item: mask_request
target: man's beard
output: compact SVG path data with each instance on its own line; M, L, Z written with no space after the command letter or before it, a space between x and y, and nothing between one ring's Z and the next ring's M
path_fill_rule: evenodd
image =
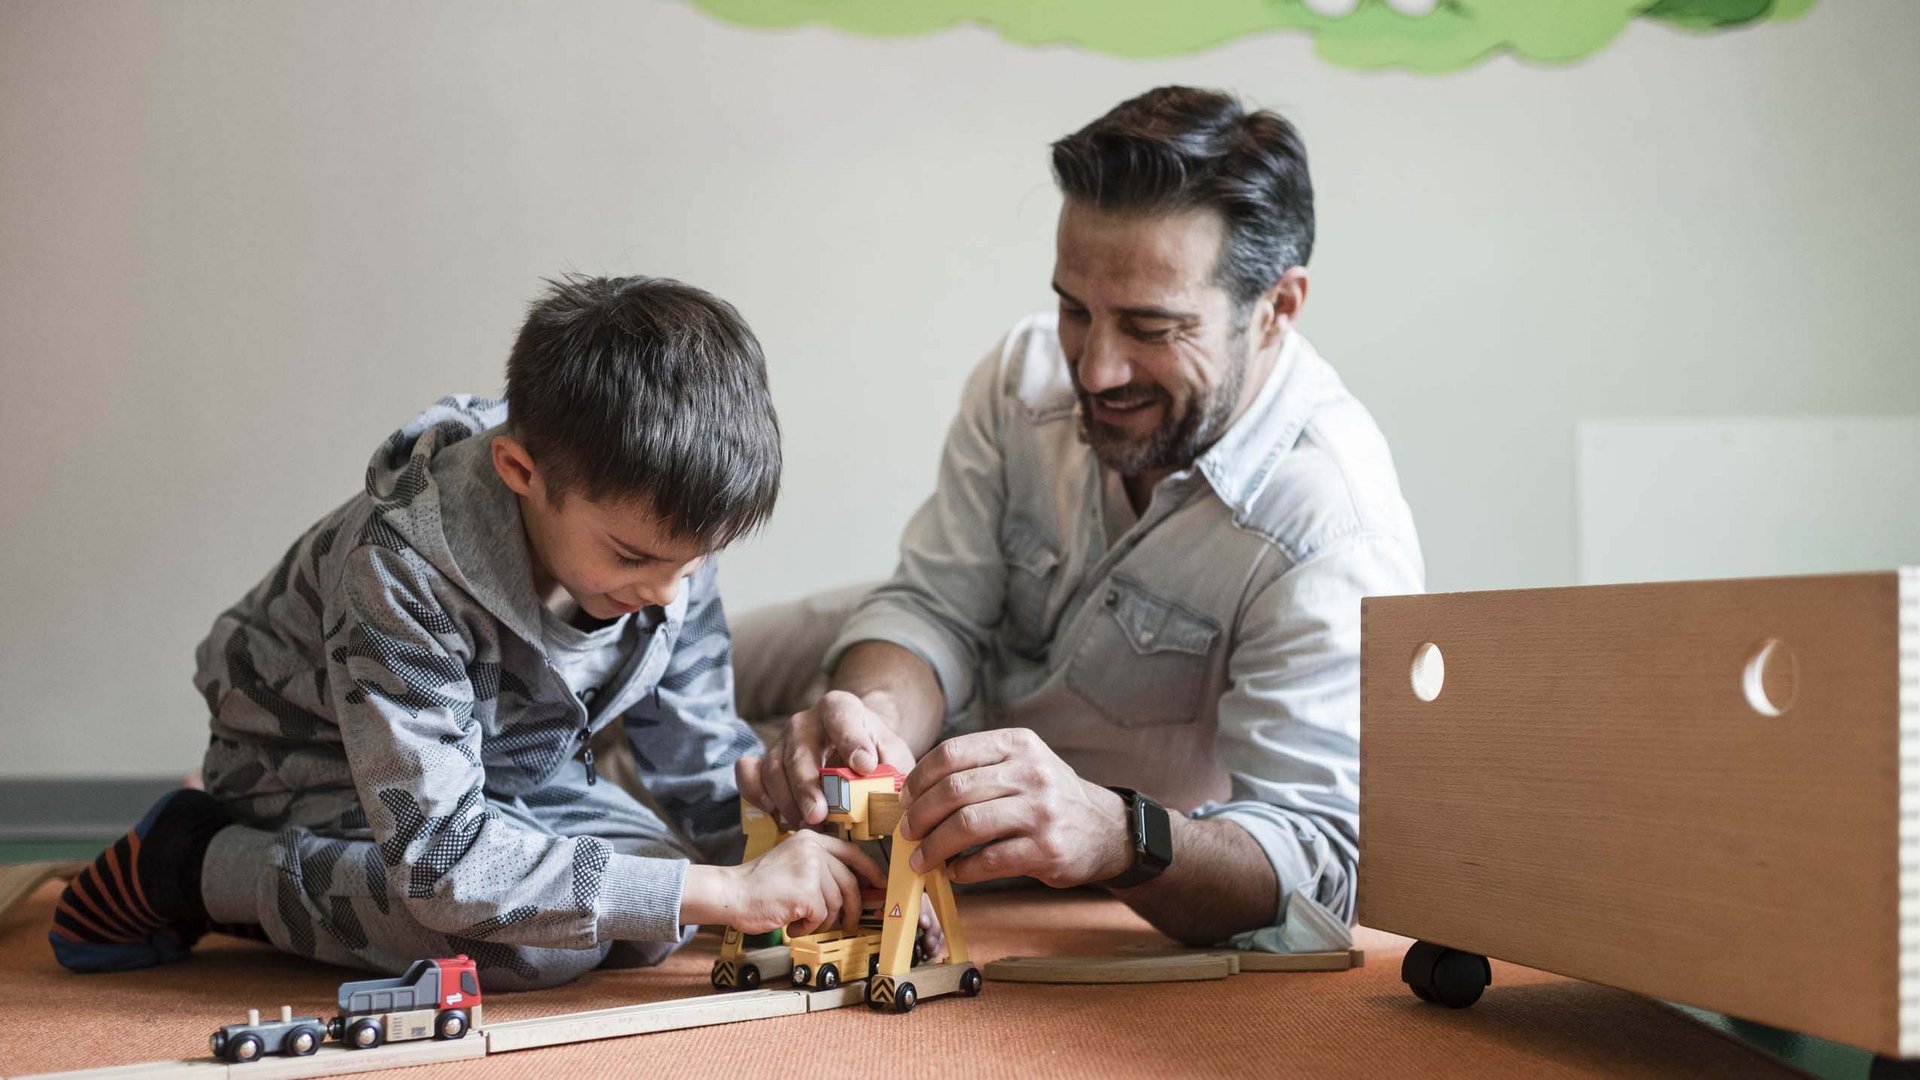
M1225 431L1241 395L1245 377L1245 361L1231 365L1225 379L1201 399L1189 399L1181 409L1164 387L1151 384L1131 384L1092 395L1075 384L1079 404L1080 436L1103 464L1123 476L1135 476L1150 472L1179 470L1190 465ZM1095 399L1109 405L1127 406L1142 403L1158 403L1162 408L1162 423L1142 438L1095 419L1092 406Z

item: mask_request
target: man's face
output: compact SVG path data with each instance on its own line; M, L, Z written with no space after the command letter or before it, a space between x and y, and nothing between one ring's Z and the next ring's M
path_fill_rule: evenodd
M707 553L699 545L671 535L644 501L594 502L574 490L556 507L525 448L507 436L497 436L494 453L496 470L520 498L525 531L535 566L536 583L543 592L552 585L563 587L589 616L606 621L648 606L669 606L677 597L685 579L698 571Z
M1070 199L1063 209L1058 228L1054 288L1059 297L1059 338L1078 392L1083 436L1102 463L1125 476L1186 467L1225 430L1238 408L1248 378L1249 336L1235 321L1232 300L1214 278L1226 225L1218 213L1207 209L1159 214L1110 213Z

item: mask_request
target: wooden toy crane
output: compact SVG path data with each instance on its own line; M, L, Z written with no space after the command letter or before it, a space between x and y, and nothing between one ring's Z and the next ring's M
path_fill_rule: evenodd
M860 929L852 932L836 929L793 938L781 947L775 935L750 937L728 927L711 977L716 989L752 989L783 975L801 989L833 990L845 982L866 978L866 1001L874 1008L907 1012L922 998L958 992L971 996L981 991L982 975L971 962L944 864L918 874L908 864L918 844L898 835L902 815L899 791L905 778L893 767L884 765L865 777L841 766L822 769L822 789L828 805L826 823L839 837L856 842L881 842L888 845L889 877L884 895L874 896L871 911L864 902ZM742 818L747 840L745 858L755 858L787 837L769 815L742 799ZM916 947L921 903L930 901L948 942L945 963L922 963Z
M983 982L980 970L971 963L945 863L916 874L909 862L919 843L900 836L899 828L904 817L898 792L904 778L894 767L885 765L863 777L846 768L822 769L822 790L828 804L828 821L836 825L845 838L858 841L884 840L888 843L889 873L877 957L868 980L866 1000L876 1010L910 1011L920 998L960 992L970 997L979 993ZM922 901L931 902L947 941L946 962L915 964L914 947Z

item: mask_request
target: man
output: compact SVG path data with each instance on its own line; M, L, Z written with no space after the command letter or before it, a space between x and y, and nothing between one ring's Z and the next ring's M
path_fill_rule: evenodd
M1216 93L1173 86L1138 96L1053 146L1053 169L1063 194L1053 281L1059 312L1022 321L972 375L946 445L936 491L907 526L898 571L848 618L826 656L831 690L786 723L765 757L739 763L742 793L788 822L823 820L822 762L909 767L905 835L922 840L915 866L947 861L957 882L1028 875L1056 888L1103 883L1163 932L1206 943L1284 922L1296 895L1351 921L1357 857L1358 655L1362 596L1421 591L1424 566L1383 435L1296 328L1308 294L1313 200L1302 141L1286 120Z

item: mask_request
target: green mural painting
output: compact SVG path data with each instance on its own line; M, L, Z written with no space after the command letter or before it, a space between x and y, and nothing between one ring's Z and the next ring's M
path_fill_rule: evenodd
M734 23L768 28L811 24L876 35L916 35L964 23L985 24L1018 44L1072 43L1122 57L1154 57L1188 53L1256 33L1287 29L1312 34L1317 52L1332 63L1361 68L1396 67L1428 72L1455 70L1503 50L1533 61L1564 62L1583 57L1606 45L1637 17L1698 31L1802 15L1815 0L692 0L697 6Z

